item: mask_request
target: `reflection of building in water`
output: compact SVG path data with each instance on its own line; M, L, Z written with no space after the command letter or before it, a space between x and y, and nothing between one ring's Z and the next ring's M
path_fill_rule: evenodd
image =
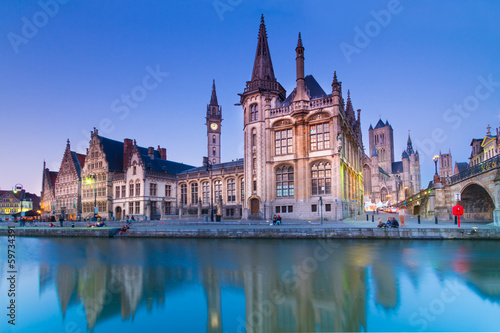
M104 306L106 293L107 273L107 267L101 263L93 262L78 270L78 295L82 300L86 314L88 327L92 330L95 326L97 319L102 311Z
M253 261L250 256L243 267L244 286L246 302L246 324L247 332L269 332L358 331L366 329L366 268L362 266L351 265L345 258L345 254L337 254L326 263L311 264L315 257L309 246L310 254L304 253L293 260L301 265L281 265L282 269L278 269L279 261L277 254L271 257L265 263ZM264 248L259 256L254 254L258 259L268 256L273 250ZM315 270L308 268L317 266Z
M203 269L203 286L205 294L207 301L207 333L218 332L222 332L221 298L220 284L219 284L217 271L212 266L208 266Z
M125 283L122 283L121 302L121 307L122 319L130 317L130 315L134 316L138 306L142 297L143 285L143 278L144 274L142 266L128 266L126 265L122 267L122 281Z
M57 267L56 283L58 297L64 319L67 307L74 293L76 285L76 269L73 267L65 265L61 265Z
M53 277L53 273L50 266L47 264L43 263L40 265L39 278L39 293L42 294L45 289L52 281Z
M393 267L391 267L390 263L377 261L373 265L372 271L375 284L376 288L375 287L376 293L375 298L377 302L383 306L385 310L391 310L396 309L398 302L398 282L394 272Z

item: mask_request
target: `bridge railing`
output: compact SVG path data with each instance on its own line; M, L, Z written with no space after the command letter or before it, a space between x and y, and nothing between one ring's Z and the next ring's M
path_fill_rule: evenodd
M485 161L481 163L469 168L454 176L450 177L450 183L453 184L475 176L493 169L500 168L500 155L498 155Z

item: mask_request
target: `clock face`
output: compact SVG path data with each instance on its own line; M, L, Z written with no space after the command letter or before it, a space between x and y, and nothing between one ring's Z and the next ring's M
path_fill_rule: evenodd
M210 126L212 130L217 130L218 129L218 125L216 123L212 123Z

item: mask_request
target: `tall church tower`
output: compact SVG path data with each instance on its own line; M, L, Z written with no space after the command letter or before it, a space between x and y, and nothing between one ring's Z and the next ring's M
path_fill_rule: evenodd
M221 125L222 119L221 115L222 107L218 104L216 92L215 81L214 79L213 83L211 99L210 103L207 107L206 123L207 129L207 137L208 157L212 164L217 164L221 162L221 143L220 139L221 133Z
M370 156L374 155L373 154L373 150L375 149L378 156L379 161L379 165L384 171L388 173L392 173L392 165L395 161L394 152L394 146L393 129L387 120L385 124L380 118L374 129L371 125L369 129L369 134Z
M262 15L258 38L258 43L254 63L251 80L247 82L244 91L240 96L240 103L244 112L244 143L245 147L244 164L245 183L243 209L243 215L258 218L264 217L264 210L265 196L272 180L267 178L266 161L271 152L271 142L266 142L266 119L269 119L269 110L280 105L286 99L286 92L275 76L270 54L265 23Z

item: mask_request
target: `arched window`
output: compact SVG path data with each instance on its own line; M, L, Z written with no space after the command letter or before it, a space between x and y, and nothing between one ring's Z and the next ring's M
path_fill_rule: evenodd
M212 138L213 144L217 143L216 142L216 137L214 134Z
M216 149L217 148L213 147L213 156L216 156Z
M294 197L294 182L293 167L289 166L285 166L276 168L276 181L277 197Z
M235 192L236 194L235 187L235 179L231 178L227 180L227 200L228 202L232 202L236 201L236 197Z
M197 204L198 202L198 184L196 183L192 183L191 186L191 203L193 204Z
M202 183L202 189L203 203L205 203L205 204L210 202L210 186L208 181L206 181Z
M182 204L186 204L187 202L187 186L186 184L182 184L180 187L181 191L180 196L180 203Z
M215 201L217 202L222 199L222 183L220 180L216 180L215 182L214 180L214 193Z
M327 162L319 162L313 164L311 168L312 194L315 195L327 194L331 194L331 164Z
M250 105L250 121L254 121L258 120L258 104L254 104Z

